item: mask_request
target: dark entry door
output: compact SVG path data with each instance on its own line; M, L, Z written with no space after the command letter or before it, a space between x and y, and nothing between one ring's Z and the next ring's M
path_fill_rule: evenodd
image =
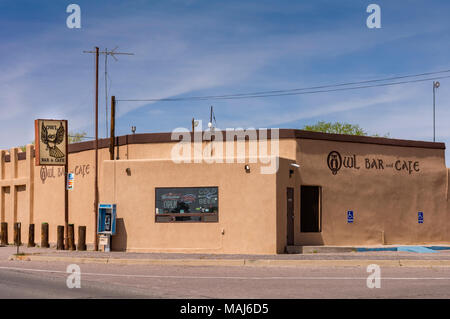
M301 208L300 212L300 216L301 232L320 232L321 230L320 203L321 199L320 198L321 191L320 187L316 186L301 186L300 204Z
M294 189L292 188L287 188L287 245L294 245Z

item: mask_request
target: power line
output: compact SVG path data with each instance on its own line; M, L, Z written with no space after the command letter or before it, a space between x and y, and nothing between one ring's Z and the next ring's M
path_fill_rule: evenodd
M68 135L68 137L73 138L88 139L95 139L95 137L84 136Z
M429 81L437 79L449 78L450 76L443 76L421 79L412 80L360 86L354 86L354 85L380 82L430 75L446 73L450 72L450 70L441 70L443 71L430 72L418 74L392 77L388 78L361 81L319 86L301 88L285 90L278 90L236 94L218 95L172 98L163 98L159 99L155 98L145 99L119 99L115 101L142 102L142 101L155 102L168 102L194 100L230 100L234 99L257 98L294 95L321 93L351 90L396 85ZM326 88L333 88L335 89L320 90ZM350 87L346 87L342 88L342 86L352 86ZM305 91L307 90L314 90L312 91Z
M233 97L219 98L218 99L226 100L227 99L237 99L254 98L258 98L278 96L301 95L306 94L323 93L330 92L343 91L361 89L376 87L379 87L397 85L411 83L423 82L438 79L450 78L450 74L449 76L436 77L424 79L413 80L387 83L372 85L361 86L345 88L341 88L324 90L308 91L304 92L288 93L273 94L259 95L253 95Z

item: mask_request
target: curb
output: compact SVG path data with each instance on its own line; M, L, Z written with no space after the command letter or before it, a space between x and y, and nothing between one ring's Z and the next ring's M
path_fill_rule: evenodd
M129 265L161 265L184 266L246 266L269 267L365 267L371 264L388 267L450 267L450 260L369 260L371 259L363 260L285 260L263 259L129 259L107 258L81 257L64 257L50 256L28 255L18 255L20 256L11 255L7 260L35 261L78 263L116 264Z

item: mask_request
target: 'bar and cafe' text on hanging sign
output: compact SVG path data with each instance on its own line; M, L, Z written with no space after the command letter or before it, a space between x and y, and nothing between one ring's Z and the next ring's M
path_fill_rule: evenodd
M35 121L35 151L36 165L66 165L67 163L68 145L67 120L51 120L39 119Z

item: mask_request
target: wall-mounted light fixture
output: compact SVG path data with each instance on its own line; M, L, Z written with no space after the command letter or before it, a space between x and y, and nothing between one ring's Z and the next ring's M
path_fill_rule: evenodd
M291 168L289 171L289 178L291 178L294 172L294 169ZM290 163L290 166L297 168L301 167L297 164L295 163L294 163Z
M128 176L131 176L131 169L130 168L126 168L126 172Z
M246 173L250 173L250 167L247 163L245 166L245 169Z

